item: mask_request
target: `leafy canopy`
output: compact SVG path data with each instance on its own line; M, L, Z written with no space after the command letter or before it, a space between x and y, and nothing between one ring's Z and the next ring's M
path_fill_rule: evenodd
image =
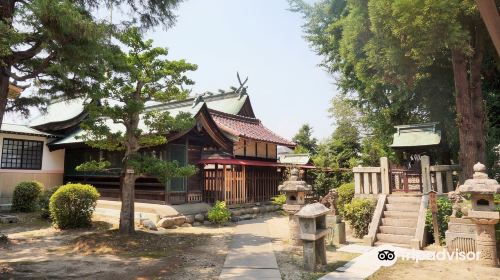
M85 106L90 116L80 125L85 132L82 137L87 144L96 148L113 151L125 151L125 161L129 168L133 168L137 173L157 175L164 182L170 177L188 176L195 172L194 166L181 167L175 162L167 162L139 153L140 149L166 144L168 134L191 128L195 123L190 113L180 112L173 116L169 112L147 107L147 102L167 102L186 99L189 93L182 86L192 85L193 81L186 76L186 72L196 70L197 66L182 60L175 61L164 58L168 53L166 48L153 47L151 40L143 40L138 28L128 28L117 37L127 50L127 53L117 53L108 66L111 70L106 73L107 77L98 90L92 91ZM91 167L106 167L97 163L89 163L85 166L80 166L81 170Z
M298 145L295 149L295 153L306 153L313 154L316 152L317 146L317 139L313 137L312 136L313 129L312 128L309 124L303 124L297 133L293 138L293 141Z

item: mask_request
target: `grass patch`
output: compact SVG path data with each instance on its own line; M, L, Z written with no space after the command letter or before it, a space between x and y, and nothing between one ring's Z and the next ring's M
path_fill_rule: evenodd
M83 235L74 239L65 249L75 253L86 255L102 255L109 254L124 257L138 257L158 259L178 254L185 250L189 250L197 246L207 243L211 235L181 234L177 233L161 234L151 233L142 231L138 231L134 234L129 236L119 234L118 230L109 230L107 231Z

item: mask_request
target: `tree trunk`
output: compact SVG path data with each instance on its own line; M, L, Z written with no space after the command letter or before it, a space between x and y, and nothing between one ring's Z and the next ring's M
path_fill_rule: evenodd
M485 114L483 100L481 76L481 67L483 59L484 45L483 38L480 33L476 31L474 41L474 53L472 57L468 58L465 53L459 50L452 50L452 56L453 70L456 95L457 123L459 130L459 140L460 144L459 153L459 159L462 170L460 180L462 182L467 179L472 178L473 172L473 165L479 161L484 163L486 158L485 127Z
M8 98L9 86L9 77L3 73L3 68L0 68L0 129L3 123L3 119Z
M130 169L127 162L125 162L122 169L121 180L122 183L121 188L121 201L122 203L121 208L120 219L119 232L122 234L133 234L135 231L135 222L134 215L135 211L134 207L135 189L135 185L136 175L128 172L134 169Z
M459 151L459 159L462 170L460 181L464 182L464 179L472 178L472 168L475 163L476 155L476 148L474 144L473 112L472 103L472 99L469 91L469 87L467 67L468 62L465 54L459 50L452 50L452 59L454 79L456 94L457 123L459 130L459 140L460 144Z
M473 128L475 129L474 136L474 142L476 157L476 162L478 161L484 164L486 163L486 142L485 119L485 108L483 99L481 67L483 62L484 46L484 35L480 30L476 30L474 44L474 54L470 61L470 92L472 101L473 117Z

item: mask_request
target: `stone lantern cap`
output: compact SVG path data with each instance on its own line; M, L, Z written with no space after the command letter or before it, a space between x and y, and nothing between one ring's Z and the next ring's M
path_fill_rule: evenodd
M465 181L463 185L459 186L458 192L462 194L474 194L487 195L500 194L500 185L496 180L488 178L486 171L486 168L484 164L477 162L473 167L474 170L473 179L469 179Z
M299 180L298 173L299 173L298 169L294 168L291 171L291 175L289 179L277 188L281 192L312 192L312 188L310 184L309 186L305 181Z
M304 206L298 213L295 214L300 218L315 218L322 215L326 215L331 210L323 205L323 204L317 202L315 203Z

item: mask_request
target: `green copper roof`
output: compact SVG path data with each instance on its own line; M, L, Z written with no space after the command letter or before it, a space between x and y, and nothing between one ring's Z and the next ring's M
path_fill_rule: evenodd
M193 105L201 102L205 102L208 108L226 113L235 115L239 113L243 107L248 98L248 95L231 92L227 92L225 93L215 94L207 93L181 101L154 105L147 107L150 109L165 109L170 111L172 109L177 109L193 107Z
M436 128L437 123L424 123L426 124L406 125L394 126L397 130L393 137L393 142L391 147L396 148L414 147L425 146L429 146L438 145L441 141L441 131Z

